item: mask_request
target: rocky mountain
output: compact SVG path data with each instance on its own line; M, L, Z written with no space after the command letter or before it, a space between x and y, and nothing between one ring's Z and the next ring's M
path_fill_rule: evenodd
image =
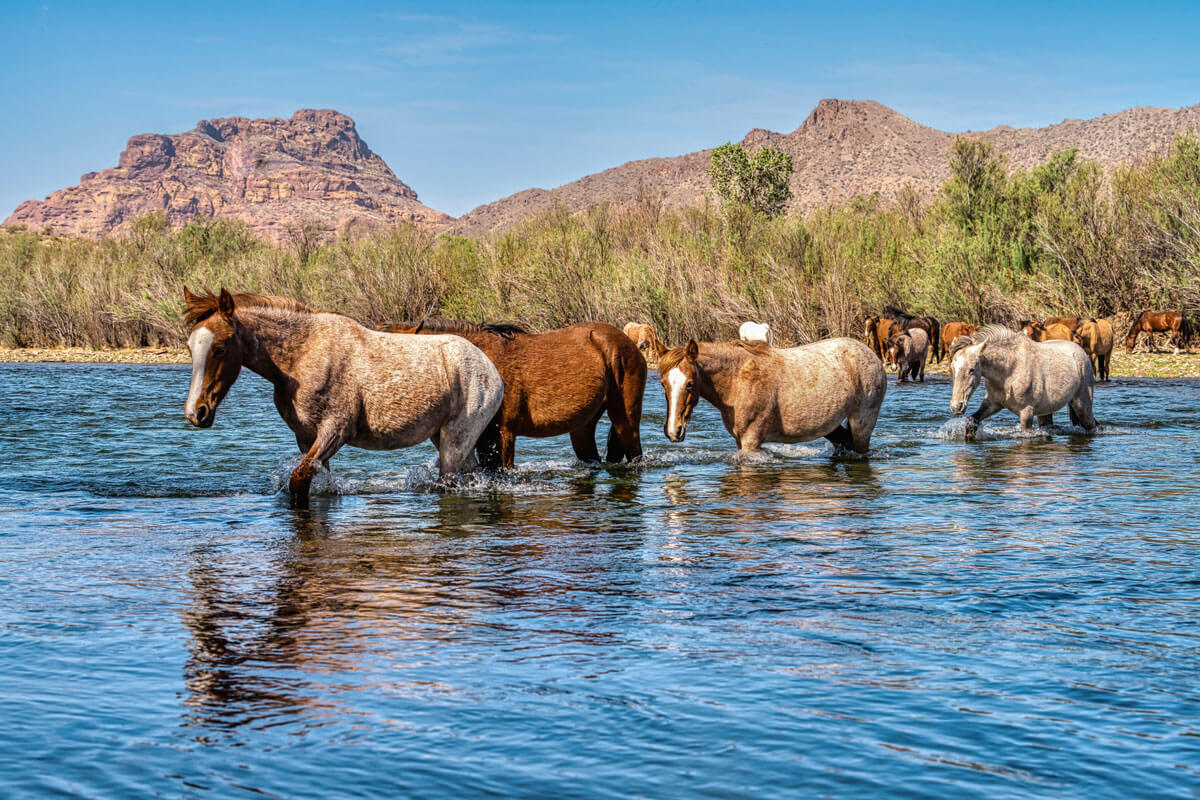
M327 232L344 232L361 227L392 226L404 221L437 226L448 224L451 218L420 203L415 192L395 176L385 162L358 136L353 119L332 110L300 110L289 119L250 119L238 117L200 121L194 130L174 135L144 134L131 137L116 167L83 175L80 184L55 192L43 201L25 201L4 223L69 235L96 237L117 230L137 216L161 209L175 225L199 216L242 219L266 239L278 241L294 226L312 224Z
M958 134L992 141L1014 167L1029 168L1045 161L1051 154L1075 145L1083 156L1110 168L1168 148L1177 133L1200 128L1200 105L1180 109L1136 108L1087 120L1069 120L1043 128L1016 129L1006 126L978 132L950 133L923 126L874 101L822 100L797 129L787 135L755 128L740 143L753 149L766 145L781 149L793 157L791 211L804 213L826 204L848 202L856 196L878 192L885 203L907 184L929 196L949 177L948 159L952 142ZM525 217L561 206L577 211L604 200L620 205L634 203L638 197L661 197L666 207L684 207L702 203L708 189L707 168L711 159L711 149L671 158L656 158L630 162L551 190L531 189L474 209L455 223L466 232L502 229Z
M561 206L575 212L603 201L624 205L655 197L667 207L686 207L704 202L711 150L630 162L550 190L530 189L476 208L457 220L420 204L414 191L400 180L357 134L353 120L335 111L301 110L287 120L232 118L201 121L193 131L175 135L143 134L130 139L117 167L82 176L81 184L21 205L3 224L94 237L119 229L134 217L162 209L176 225L200 215L243 219L268 240L281 240L292 226L311 223L328 232L342 232L409 221L434 228L480 233L506 228L522 219ZM786 134L754 129L741 142L748 147L775 146L793 156L792 211L801 213L877 191L886 203L908 184L927 196L933 194L949 175L948 158L955 135L991 140L1014 167L1029 168L1071 145L1108 168L1167 149L1177 133L1200 128L1200 105L1180 109L1136 108L1087 120L1069 120L1039 129L1001 126L987 131L950 133L923 126L876 102L823 99L796 130Z

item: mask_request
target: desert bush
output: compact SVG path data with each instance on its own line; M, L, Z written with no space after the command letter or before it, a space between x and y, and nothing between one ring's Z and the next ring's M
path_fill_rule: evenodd
M1194 315L1200 310L1200 139L1182 135L1169 152L1106 176L1098 166L1067 150L1032 170L1011 170L989 146L965 140L955 144L951 177L936 198L905 190L890 204L873 195L803 216L768 216L743 203L670 210L648 192L628 209L602 204L577 214L561 208L489 236L440 235L408 225L360 236L324 239L299 231L278 247L262 242L240 222L199 220L172 231L161 214L138 219L122 234L92 242L12 229L0 233L0 342L10 346L112 346L181 345L185 334L180 316L182 286L282 294L356 317L366 324L431 316L518 322L537 330L586 320L651 322L667 342L733 338L741 320L769 321L781 341L797 343L856 332L858 315L890 303L941 318L1010 323L1050 313L1114 314L1149 308L1180 307Z

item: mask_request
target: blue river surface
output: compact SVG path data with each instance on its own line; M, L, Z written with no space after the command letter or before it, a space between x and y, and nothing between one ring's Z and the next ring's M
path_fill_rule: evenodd
M1119 379L1096 388L1097 435L1062 427L1023 436L1007 411L985 423L979 442L965 443L945 378L890 388L868 458L833 455L827 443L770 446L764 458L741 464L714 408L702 403L681 445L663 437L664 393L651 373L642 430L648 457L640 466L589 467L574 460L567 439L518 440L515 474L478 477L449 490L437 481L432 445L394 452L340 451L308 510L292 510L281 490L299 455L262 379L244 372L208 430L191 429L182 417L188 367L4 364L0 378L0 797L820 797L1197 797L1200 778L1200 381Z

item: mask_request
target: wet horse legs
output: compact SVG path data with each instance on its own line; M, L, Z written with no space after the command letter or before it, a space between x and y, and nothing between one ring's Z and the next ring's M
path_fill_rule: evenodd
M303 459L290 476L289 489L292 505L299 508L307 507L310 485L317 471L317 464L327 467L330 459L347 440L345 424L326 421L321 425L313 442L309 447ZM303 447L303 442L298 438L298 443Z

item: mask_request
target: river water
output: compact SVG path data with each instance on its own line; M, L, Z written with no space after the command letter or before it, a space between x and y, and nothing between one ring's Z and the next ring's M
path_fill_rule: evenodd
M518 473L445 491L437 484L431 445L390 454L343 449L308 511L291 510L279 490L298 457L265 382L245 372L206 432L182 420L187 367L0 365L0 796L197 797L551 796L556 797L947 796L1195 796L1200 786L1200 381L1120 380L1096 390L1101 433L1021 436L1007 412L986 422L979 443L963 443L961 420L949 420L947 380L890 388L869 459L832 457L825 443L774 447L760 462L739 465L714 409L702 403L682 445L665 441L662 392L652 372L642 433L649 457L643 467L589 468L574 462L566 439L518 440Z

